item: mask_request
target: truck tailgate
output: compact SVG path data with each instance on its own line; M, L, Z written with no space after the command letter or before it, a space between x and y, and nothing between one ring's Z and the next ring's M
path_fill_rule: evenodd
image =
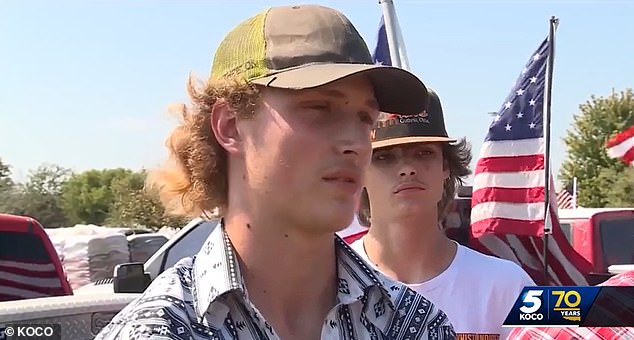
M62 333L62 340L84 340L93 339L104 326L123 308L141 294L125 294L106 293L98 294L38 298L5 302L0 303L0 334L4 334L4 328L9 324L60 324Z

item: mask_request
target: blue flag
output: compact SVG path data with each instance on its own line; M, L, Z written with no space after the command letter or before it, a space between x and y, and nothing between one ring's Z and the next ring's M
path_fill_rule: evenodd
M392 66L392 65L387 37L385 24L383 15L381 18L377 38L377 43L372 57L375 63L383 65Z

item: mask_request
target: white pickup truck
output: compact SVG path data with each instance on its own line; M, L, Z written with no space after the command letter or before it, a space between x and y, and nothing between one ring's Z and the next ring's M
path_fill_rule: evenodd
M0 302L0 340L5 338L4 331L7 325L18 324L59 324L61 328L61 340L86 340L93 339L106 324L123 308L141 294L153 279L181 259L195 255L219 222L200 219L195 219L190 222L165 244L144 263L130 263L119 265L115 269L113 278L102 280L74 290L73 296L48 297L4 302Z

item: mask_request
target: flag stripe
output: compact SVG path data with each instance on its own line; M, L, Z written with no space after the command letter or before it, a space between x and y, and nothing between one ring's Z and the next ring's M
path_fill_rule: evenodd
M505 156L513 157L529 155L528 156L541 154L545 153L544 138L539 138L509 141L485 141L482 146L480 153L480 157L507 157Z
M628 140L634 137L634 125L633 125L621 132L616 135L607 142L606 145L608 148L612 148L618 145L623 143Z
M630 137L622 142L609 148L608 149L607 151L609 156L613 158L619 158L625 155L626 153L634 148L634 137Z
M513 188L489 187L477 190L477 195L473 195L478 199L472 199L472 204L475 205L488 202L496 202L496 200L509 204L522 203L540 203L544 204L544 187L520 188L515 187ZM543 218L543 213L541 215Z
M29 259L27 263L22 260L9 257L3 256L0 260L0 266L12 267L17 268L22 268L34 271L55 271L55 265L48 260Z
M4 266L0 265L0 272L8 273L18 275L32 277L37 278L41 278L56 279L59 281L57 272L55 271L53 265L52 271L46 271L30 270L26 268L20 268L16 267Z
M27 287L11 285L5 285L0 281L0 296L6 295L14 297L12 300L17 300L35 298L51 296L53 294L43 292ZM12 301L10 300L0 300L1 301Z
M27 262L17 261L16 259L3 257L0 261L0 301L5 301L34 298L39 297L67 295L54 264L35 260L32 262Z
M549 242L548 245L549 253L551 254L550 258L559 259L567 259L567 261L553 261L552 267L561 266L564 272L556 271L559 273L565 274L567 278L565 282L559 282L560 285L564 284L575 283L579 285L583 285L587 284L587 280L585 276L591 269L589 263L578 254L574 250L567 240L560 227L557 229L553 231L552 238L554 242ZM557 275L551 275L551 277L557 278ZM543 242L542 238L537 240ZM539 248L543 250L543 245ZM583 267L583 271L579 269Z
M623 132L617 134L606 143L607 151L608 156L612 158L617 158L621 159L625 163L634 166L634 124Z
M543 228L543 222L540 220L530 220L507 218L497 216L476 221L472 221L471 225L474 230L478 230L478 232L472 235L477 238L486 233L510 233L521 228L521 230L533 231L535 233L540 232Z
M527 188L544 187L544 176L543 171L526 171L528 172L505 173L495 173L489 172L477 173L476 171L473 181L474 194L480 190L480 188L492 187L509 188Z
M488 157L479 159L476 166L476 172L527 172L544 169L544 155L524 155L522 156L517 156L495 157L496 158Z
M620 158L627 164L634 165L634 138L632 138L632 147Z
M7 282L11 281L17 284L24 284L35 287L47 288L56 288L60 287L60 280L57 278L40 278L31 276L17 275L13 273L0 271L0 280L4 280L1 282Z
M507 219L514 219L527 222L544 220L544 202L534 203L523 203L520 208L518 203L497 202L488 202L484 203L480 203L472 207L471 218L472 223L475 223L485 219L494 219L498 218ZM516 229L508 228L511 230L517 231Z
M39 294L48 295L59 295L62 290L59 286L59 284L56 286L45 283L43 285L39 285L43 282L33 282L33 280L25 281L13 281L18 278L8 278L4 276L4 273L0 273L4 277L0 279L0 292L7 292L7 290L16 289L27 291L31 291ZM29 296L29 294L24 293L23 296Z

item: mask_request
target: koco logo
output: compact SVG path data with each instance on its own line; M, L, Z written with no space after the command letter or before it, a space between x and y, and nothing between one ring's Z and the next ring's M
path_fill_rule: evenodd
M581 302L581 298L580 293L575 290L564 291L562 290L553 290L552 293L553 297L557 297L553 310L561 313L562 318L567 319L565 320L580 322L581 320L581 314L579 306Z
M521 313L520 312L519 319L522 320L531 320L538 321L543 320L544 316L542 313L536 313L541 308L542 304L542 300L543 290L528 290L525 295L522 301L523 305L519 308Z

